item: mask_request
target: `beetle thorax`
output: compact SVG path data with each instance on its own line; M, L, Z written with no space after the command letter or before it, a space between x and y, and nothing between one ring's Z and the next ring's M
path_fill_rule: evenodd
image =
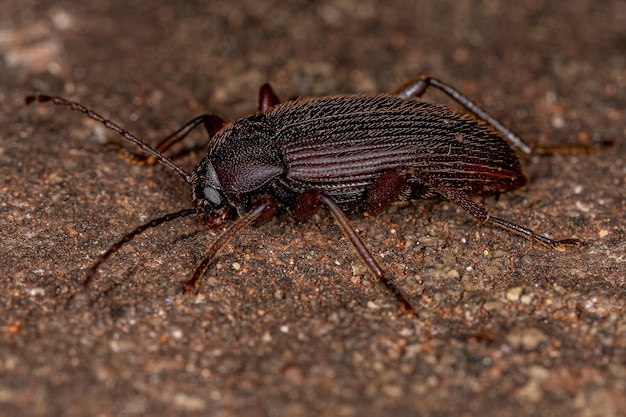
M257 114L229 124L216 135L212 144L208 155L196 170L198 179L202 178L202 184L198 184L196 188L196 197L202 195L205 205L210 202L221 200L222 205L229 203L239 210L247 211L249 202L255 197L265 192L265 188L284 171L282 154L275 145L274 132L262 114Z

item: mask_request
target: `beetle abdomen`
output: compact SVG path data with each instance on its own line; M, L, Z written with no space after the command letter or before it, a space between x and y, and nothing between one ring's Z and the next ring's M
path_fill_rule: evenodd
M282 150L286 172L282 180L293 190L322 189L339 204L350 204L360 200L371 183L389 169L399 169L415 182L425 178L474 194L509 191L526 184L517 156L501 136L482 123L445 107L414 100L400 99L391 95L344 95L331 97L300 99L278 105L268 110L265 115L269 124L275 129L277 147Z

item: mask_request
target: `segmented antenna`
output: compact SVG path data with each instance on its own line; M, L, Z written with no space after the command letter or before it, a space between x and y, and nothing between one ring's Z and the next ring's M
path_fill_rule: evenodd
M157 159L157 161L179 174L189 185L192 185L192 176L183 169L171 159L144 142L128 131L81 104L58 96L37 95L25 97L25 101L27 105L35 101L42 102L51 102L56 105L69 107L72 111L80 112L84 114L88 117L101 123L107 128L116 132L128 141L135 144L147 153Z

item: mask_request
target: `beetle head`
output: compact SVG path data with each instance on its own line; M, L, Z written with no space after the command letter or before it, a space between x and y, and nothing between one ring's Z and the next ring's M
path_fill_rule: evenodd
M223 190L220 180L209 158L204 158L194 171L192 177L192 201L195 206L205 210L205 218L210 227L215 228L220 227L228 218L231 206L227 197Z

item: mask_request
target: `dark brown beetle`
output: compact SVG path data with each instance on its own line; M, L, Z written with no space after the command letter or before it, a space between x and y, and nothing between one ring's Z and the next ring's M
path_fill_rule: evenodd
M420 77L409 82L394 94L367 95L363 94L302 98L280 103L269 85L260 88L258 113L230 123L211 113L193 119L153 148L132 134L81 105L62 98L41 95L26 97L27 103L37 100L66 106L102 123L145 151L148 157L125 155L134 162L144 164L162 163L177 172L191 187L193 208L166 215L136 228L99 257L88 271L85 286L89 283L99 266L126 243L145 230L171 220L194 214L199 215L213 228L220 227L236 213L239 217L211 246L185 289L195 289L219 250L245 226L271 218L279 208L288 208L299 222L306 222L320 205L327 207L373 276L379 279L393 292L404 307L412 308L405 298L386 277L384 271L349 223L344 211L379 213L395 202L435 197L444 197L458 204L482 223L488 222L560 251L567 245L583 245L579 239L552 240L523 227L490 215L487 209L473 201L469 196L512 191L528 183L515 152L505 140L526 154L532 151L524 141L456 89L434 78ZM190 175L163 153L200 124L204 125L211 139L208 154ZM430 85L438 88L467 108L478 120L439 105L425 103L417 100Z

